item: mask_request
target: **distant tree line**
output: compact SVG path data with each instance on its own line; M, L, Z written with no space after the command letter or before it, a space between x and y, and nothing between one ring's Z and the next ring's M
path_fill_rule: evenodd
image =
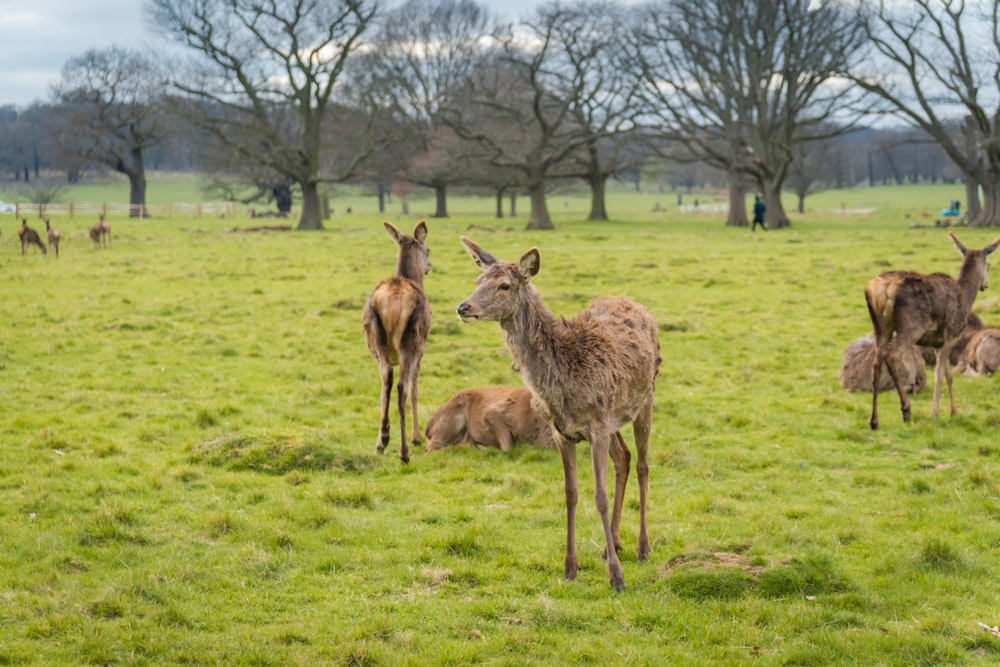
M646 190L682 193L707 184L729 189L728 225L746 226L745 195L759 192L767 202L769 227L789 225L780 193L795 192L800 210L813 191L867 183L962 182L966 187L971 224L1000 225L1000 118L991 107L1000 93L1000 56L998 0L914 0L905 4L886 0L656 0L642 4L597 0L551 1L517 20L507 21L475 0L145 0L148 23L172 43L160 53L139 53L115 46L83 52L67 61L50 100L0 109L0 169L27 185L43 170L61 170L71 183L85 173L109 169L127 176L135 216L144 210L147 168L202 171L221 197L290 206L290 195L301 199L299 229L318 229L329 214L328 187L341 182L368 186L384 208L386 197L422 187L434 191L436 217L446 217L449 190L490 192L502 217L505 199L526 195L530 204L529 228L552 228L546 197L556 185L585 184L591 192L590 219L608 219L605 187L612 178Z

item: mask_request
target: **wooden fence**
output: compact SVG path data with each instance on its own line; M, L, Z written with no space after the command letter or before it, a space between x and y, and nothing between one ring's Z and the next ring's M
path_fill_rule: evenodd
M180 203L150 204L143 206L133 206L129 204L115 203L71 202L61 203L35 204L18 203L16 214L21 217L65 216L71 218L75 216L97 216L101 214L115 216L130 216L134 211L137 217L154 216L172 218L200 218L205 217L228 218L234 217L237 213L236 204L231 202Z

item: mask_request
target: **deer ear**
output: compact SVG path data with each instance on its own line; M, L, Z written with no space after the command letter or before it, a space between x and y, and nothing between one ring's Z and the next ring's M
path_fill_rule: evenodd
M958 249L962 255L964 257L967 252L967 249L955 235L951 232L949 232L949 235Z
M390 222L384 221L383 223L386 229L389 234L398 245L402 235L397 228L393 226Z
M414 237L417 241L422 243L426 239L428 231L425 221L421 220L414 229L413 234Z
M533 248L524 254L520 260L519 269L522 276L527 280L536 275L540 268L540 255L537 248Z
M1000 244L1000 238L997 238L995 241L985 247L982 252L987 255L992 254L997 248Z
M482 270L485 271L487 267L495 263L496 259L491 255L475 243L466 237L460 236L461 241L477 266Z

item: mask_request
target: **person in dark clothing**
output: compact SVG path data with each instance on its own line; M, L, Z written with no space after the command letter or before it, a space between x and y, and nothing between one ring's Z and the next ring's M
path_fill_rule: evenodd
M766 206L759 196L755 196L755 200L753 208L753 216L752 231L755 231L758 224L766 231L768 230L764 222L764 218L766 210Z

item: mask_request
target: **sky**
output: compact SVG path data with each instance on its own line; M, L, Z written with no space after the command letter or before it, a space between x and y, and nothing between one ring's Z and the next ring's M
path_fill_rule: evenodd
M99 49L114 45L138 49L155 47L164 43L146 23L143 10L144 0L0 0L0 106L11 105L22 108L36 101L51 102L51 87L60 80L62 67L71 58L92 49ZM532 11L541 0L488 0L480 3L488 6L496 13L512 19Z

